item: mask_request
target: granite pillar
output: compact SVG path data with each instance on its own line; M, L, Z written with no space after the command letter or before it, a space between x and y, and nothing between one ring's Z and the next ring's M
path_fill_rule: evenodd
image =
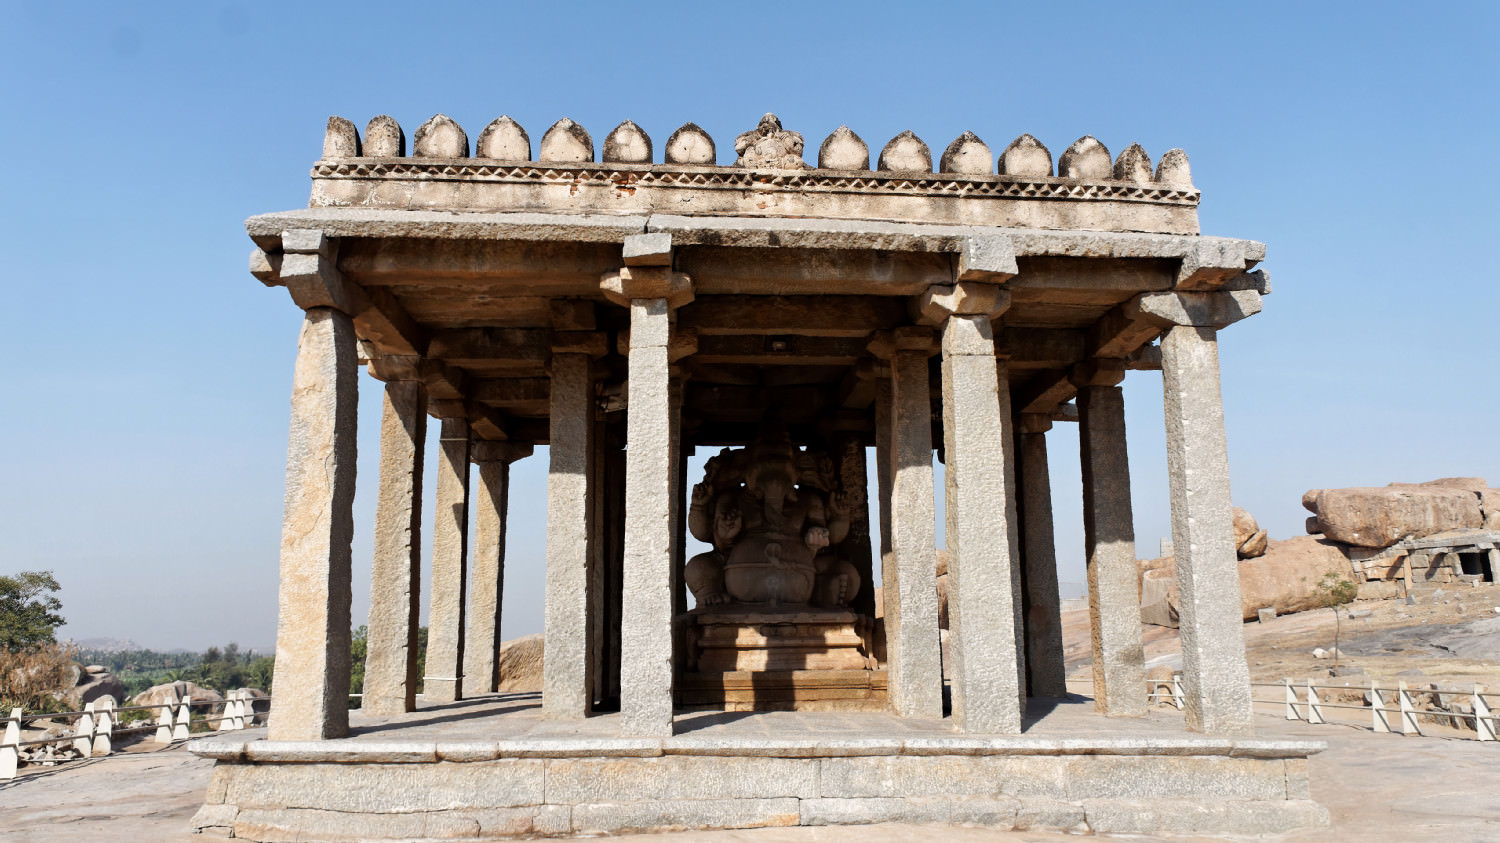
M357 403L357 367L354 329L349 316L328 307L307 309L300 332L292 392L283 530L280 553L279 609L277 635L277 693L281 700L270 716L269 735L273 740L319 740L347 735L350 662L351 550L356 467Z
M891 522L892 563L886 569L884 610L887 641L889 689L892 708L902 718L940 718L942 714L942 682L936 583L935 531L931 404L928 369L932 332L922 329L897 329L890 363L892 372L892 467Z
M1190 729L1216 735L1241 736L1253 733L1251 690L1243 638L1237 553L1233 541L1232 508L1218 362L1217 331L1212 327L1177 325L1168 329L1161 343L1169 477L1183 663L1186 722Z
M953 723L959 731L1004 734L1020 733L1024 692L1016 623L1019 598L1013 484L1006 481L1011 468L1012 431L1008 380L1003 366L997 363L989 314L954 314L947 318L942 337L942 378L945 451L946 537L949 553L948 584Z
M396 380L385 384L381 429L381 460L371 577L371 596L362 702L361 708L369 714L390 715L415 710L418 675L421 562L421 507L427 411L426 387L419 380Z
M1083 483L1083 506L1095 703L1096 710L1109 716L1144 716L1147 710L1137 571L1122 389L1113 385L1123 379L1124 369L1121 361L1093 361L1074 370L1080 419L1080 459Z
M631 324L628 368L629 386L626 467L626 522L622 595L621 674L621 731L627 736L667 736L673 733L673 573L672 568L674 468L676 460L672 441L671 394L668 355L670 311L666 298L640 298L630 302Z
M423 696L426 702L452 702L463 698L463 672L467 574L470 430L467 420L460 418L444 418L441 425L434 512L432 575Z
M1046 698L1066 697L1066 676L1060 614L1060 603L1046 434L1053 422L1044 414L1022 414L1021 421L1019 472L1023 515L1021 532L1025 610L1025 649L1029 692L1031 696Z
M531 454L532 446L482 440L474 444L471 457L478 467L478 483L474 511L474 534L471 550L471 569L464 656L465 690L470 696L497 691L500 680L498 658L501 634L510 463Z
M591 710L591 690L589 682L589 644L590 490L594 405L590 355L583 353L555 353L551 361L550 424L547 543L546 556L543 687L543 715L549 718L572 719L587 717Z

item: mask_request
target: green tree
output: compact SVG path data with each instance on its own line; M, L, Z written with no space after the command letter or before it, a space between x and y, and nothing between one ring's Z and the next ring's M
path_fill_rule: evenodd
M1354 583L1335 572L1328 572L1318 584L1317 591L1320 605L1333 611L1336 619L1334 655L1334 668L1338 669L1340 654L1339 647L1341 623L1340 607L1353 601L1358 594L1358 586Z
M54 643L56 629L66 621L58 612L62 602L53 594L61 588L50 571L31 571L9 576L0 575L0 650L15 652L31 650L43 645Z

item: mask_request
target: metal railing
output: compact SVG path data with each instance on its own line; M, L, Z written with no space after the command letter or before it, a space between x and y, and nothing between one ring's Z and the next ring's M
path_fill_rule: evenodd
M50 745L70 748L80 759L113 754L115 740L122 736L152 731L151 742L166 745L189 739L193 726L200 724L215 732L238 730L253 727L267 712L254 710L257 703L269 704L271 697L255 697L246 689L231 692L222 700L194 700L186 698L150 706L116 706L107 699L101 703L87 703L82 711L27 714L17 707L4 720L4 731L0 741L0 781L16 778L21 762L21 748ZM72 720L70 734L21 740L22 724L41 720ZM122 725L122 714L148 712L146 725ZM195 715L193 708L208 709Z

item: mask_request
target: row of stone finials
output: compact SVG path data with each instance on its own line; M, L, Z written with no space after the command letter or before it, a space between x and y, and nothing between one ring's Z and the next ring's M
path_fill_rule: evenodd
M1182 149L1167 150L1153 173L1151 160L1140 144L1132 144L1112 162L1108 148L1090 135L1075 141L1057 161L1057 176L1090 181L1115 180L1185 189L1192 187L1188 157ZM1007 175L1023 177L1052 177L1052 156L1046 147L1028 133L1017 138L995 160L988 146L970 131L953 140L940 158L938 173L965 175ZM406 157L406 137L397 120L381 114L368 122L363 139L353 122L337 116L329 118L323 149L324 160L359 157L396 158ZM809 169L803 158L803 140L800 133L784 130L774 114L765 115L756 128L737 137L735 167L790 170ZM566 117L553 124L541 139L539 160L544 163L575 164L595 161L593 140L584 128ZM480 134L475 149L477 158L515 162L532 161L530 139L523 127L506 115L491 122ZM438 113L417 129L412 143L415 157L469 158L469 140L463 129L452 119ZM876 170L897 173L932 173L933 163L929 147L911 131L904 131L887 143L879 155ZM869 171L870 156L867 144L846 126L841 126L825 139L818 150L819 169ZM699 126L689 122L674 132L666 143L665 160L669 165L716 166L716 151L713 139ZM628 119L615 128L604 141L604 163L649 164L653 161L652 141L645 131Z

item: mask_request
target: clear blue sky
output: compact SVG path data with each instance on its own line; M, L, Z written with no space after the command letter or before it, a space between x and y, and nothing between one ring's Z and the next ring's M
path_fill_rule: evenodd
M1279 538L1301 533L1304 489L1483 474L1500 486L1500 357L1496 356L1497 86L1497 4L1295 3L1214 4L870 3L236 3L202 0L174 5L5 3L0 31L5 161L0 351L9 366L0 431L0 507L7 535L0 570L53 569L62 584L68 635L127 637L156 648L272 644L288 399L299 313L283 290L264 288L246 272L245 216L305 206L327 116L394 115L410 131L437 111L457 119L471 134L506 112L537 137L563 115L581 122L597 139L629 117L660 142L686 120L700 123L726 148L768 110L816 144L845 122L875 147L909 127L936 149L970 129L998 150L1026 131L1057 152L1090 133L1116 152L1138 141L1155 157L1174 146L1190 153L1205 233L1265 240L1275 288L1264 313L1225 332L1221 348L1235 497ZM1169 532L1159 375L1134 372L1127 381L1138 545L1147 556ZM544 460L517 464L505 623L507 636L540 630ZM1075 433L1062 425L1051 437L1062 580L1083 580ZM364 379L354 623L367 612L378 385Z

